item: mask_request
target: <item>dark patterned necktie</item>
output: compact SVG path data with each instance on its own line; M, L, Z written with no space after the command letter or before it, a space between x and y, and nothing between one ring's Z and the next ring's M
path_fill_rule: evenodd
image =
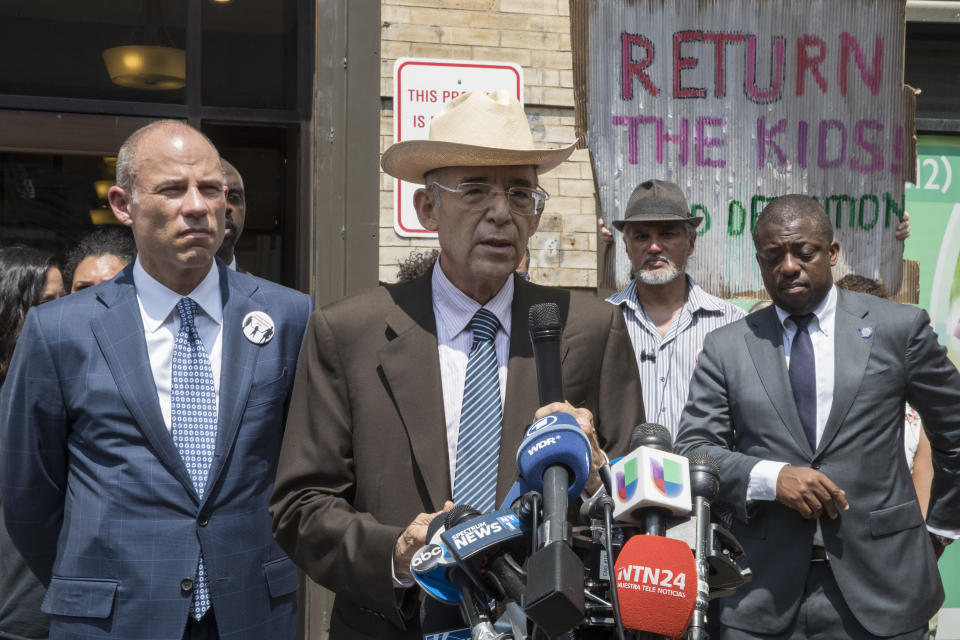
M816 452L817 444L817 421L816 368L812 341L808 331L808 324L816 316L812 313L800 316L788 316L796 324L797 330L792 343L789 367L789 375L794 398L803 429L812 450Z
M458 504L468 504L483 513L494 510L502 419L497 356L494 339L500 323L492 312L482 308L475 315L471 322L473 341L467 365L458 441L453 493L454 501Z
M172 436L189 473L195 489L202 500L215 448L217 432L217 414L216 397L211 364L195 326L194 319L198 306L191 298L182 298L176 306L181 321L174 345L171 387L171 416ZM210 606L209 586L203 556L201 551L198 561L190 615L199 620Z

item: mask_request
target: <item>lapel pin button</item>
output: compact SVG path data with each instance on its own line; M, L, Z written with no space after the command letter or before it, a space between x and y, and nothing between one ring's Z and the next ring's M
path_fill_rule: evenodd
M865 338L869 338L873 335L873 331L872 327L867 326L860 328L859 333L861 337Z
M247 314L244 318L242 324L242 329L245 336L249 341L255 344L261 345L265 344L271 340L275 331L275 326L273 320L267 313L260 311L254 311Z

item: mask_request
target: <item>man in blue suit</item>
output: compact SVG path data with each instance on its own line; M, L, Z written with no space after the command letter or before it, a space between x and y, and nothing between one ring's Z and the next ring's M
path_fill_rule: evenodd
M291 385L311 306L307 296L249 275L233 272L214 256L224 236L225 188L218 152L202 134L181 122L159 121L132 133L118 154L117 183L108 196L116 218L133 229L139 257L112 280L35 309L27 317L0 399L0 477L7 528L28 564L49 589L42 609L52 616L50 638L233 639L291 638L295 635L296 568L273 540L268 505Z

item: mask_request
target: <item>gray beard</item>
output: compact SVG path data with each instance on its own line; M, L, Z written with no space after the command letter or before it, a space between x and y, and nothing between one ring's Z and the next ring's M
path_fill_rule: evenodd
M640 282L647 285L664 285L674 280L678 277L684 274L684 266L678 266L672 262L669 262L666 268L650 271L642 268L633 270L634 277Z

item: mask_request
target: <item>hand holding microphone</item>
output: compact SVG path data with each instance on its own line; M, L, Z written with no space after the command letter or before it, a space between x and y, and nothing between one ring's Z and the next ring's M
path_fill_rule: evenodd
M412 578L409 568L415 553L427 543L427 533L431 523L437 517L450 510L455 505L447 500L442 510L435 513L420 513L414 519L403 531L396 541L393 556L393 564L394 572L398 580L408 580Z
M576 421L586 436L589 443L591 460L590 471L583 490L591 496L595 494L603 484L599 472L600 467L606 463L606 459L599 445L594 424L593 415L589 409L575 407L568 402L553 402L538 409L534 416L535 421L554 413L565 413L571 415Z

